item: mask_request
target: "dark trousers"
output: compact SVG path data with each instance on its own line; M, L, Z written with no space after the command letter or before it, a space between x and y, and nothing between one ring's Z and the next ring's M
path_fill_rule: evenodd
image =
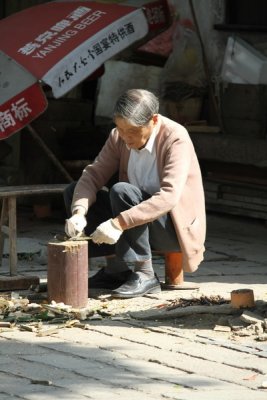
M180 251L180 247L177 238L171 218L168 213L153 221L130 229L125 230L116 244L112 245L103 244L99 245L89 241L89 253L90 257L106 256L114 254L121 260L126 262L145 261L152 258L152 250L166 252ZM85 229L86 236L92 234L99 224L109 219L117 216L123 211L127 210L136 205L149 198L149 194L126 182L120 182L113 185L109 191L104 189L100 190L97 194L96 202L90 207L86 216L87 220L87 225ZM71 204L74 190L76 183L71 183L64 192L64 199L68 217L71 217Z

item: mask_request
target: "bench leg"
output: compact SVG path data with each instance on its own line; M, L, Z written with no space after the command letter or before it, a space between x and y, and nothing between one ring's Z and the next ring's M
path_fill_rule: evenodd
M3 226L4 226L7 224L8 220L8 216L7 211L8 207L7 200L6 198L3 198L2 203L1 213L0 224L0 266L2 266L3 253L4 247L5 236L7 236L4 230Z
M38 285L40 280L38 276L27 276L17 275L17 233L16 196L11 196L3 199L0 223L0 262L2 262L3 251L4 241L4 236L9 237L9 263L10 275L8 278L6 275L0 276L0 290L10 291L11 290L23 290L29 288L33 284Z
M198 289L199 285L189 282L184 282L184 275L182 265L182 252L173 252L171 253L165 253L165 284L162 286L167 289Z
M9 227L9 257L10 275L12 276L17 275L17 230L16 209L16 197L10 197L8 200L8 205Z

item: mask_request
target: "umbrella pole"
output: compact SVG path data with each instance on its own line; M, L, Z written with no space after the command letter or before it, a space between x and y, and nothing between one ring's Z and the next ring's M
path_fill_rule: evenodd
M64 167L59 161L54 154L44 142L42 139L33 127L29 124L27 127L32 136L38 143L42 148L51 160L57 167L69 182L73 182L73 178L72 178Z

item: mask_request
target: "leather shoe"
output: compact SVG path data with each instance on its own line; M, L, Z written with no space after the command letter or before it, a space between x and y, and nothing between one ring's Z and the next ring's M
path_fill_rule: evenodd
M88 283L89 289L107 289L111 290L116 289L121 286L121 285L127 281L132 272L131 270L128 270L116 273L107 273L105 267L103 267L93 276L88 279Z
M139 273L132 272L127 282L122 285L118 288L112 291L112 296L119 298L130 298L142 296L149 293L157 293L161 292L161 288L160 283L156 275L150 279L145 279L142 274L137 274Z

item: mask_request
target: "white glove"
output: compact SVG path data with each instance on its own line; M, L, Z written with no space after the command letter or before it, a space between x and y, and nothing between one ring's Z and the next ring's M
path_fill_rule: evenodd
M65 221L65 232L70 238L73 237L74 237L82 233L84 229L87 224L87 221L84 215L80 214L76 213L78 214L75 214L70 218Z
M114 244L118 241L123 231L116 227L112 221L112 219L110 219L100 224L92 234L91 236L93 241L96 243L101 244L101 243Z

